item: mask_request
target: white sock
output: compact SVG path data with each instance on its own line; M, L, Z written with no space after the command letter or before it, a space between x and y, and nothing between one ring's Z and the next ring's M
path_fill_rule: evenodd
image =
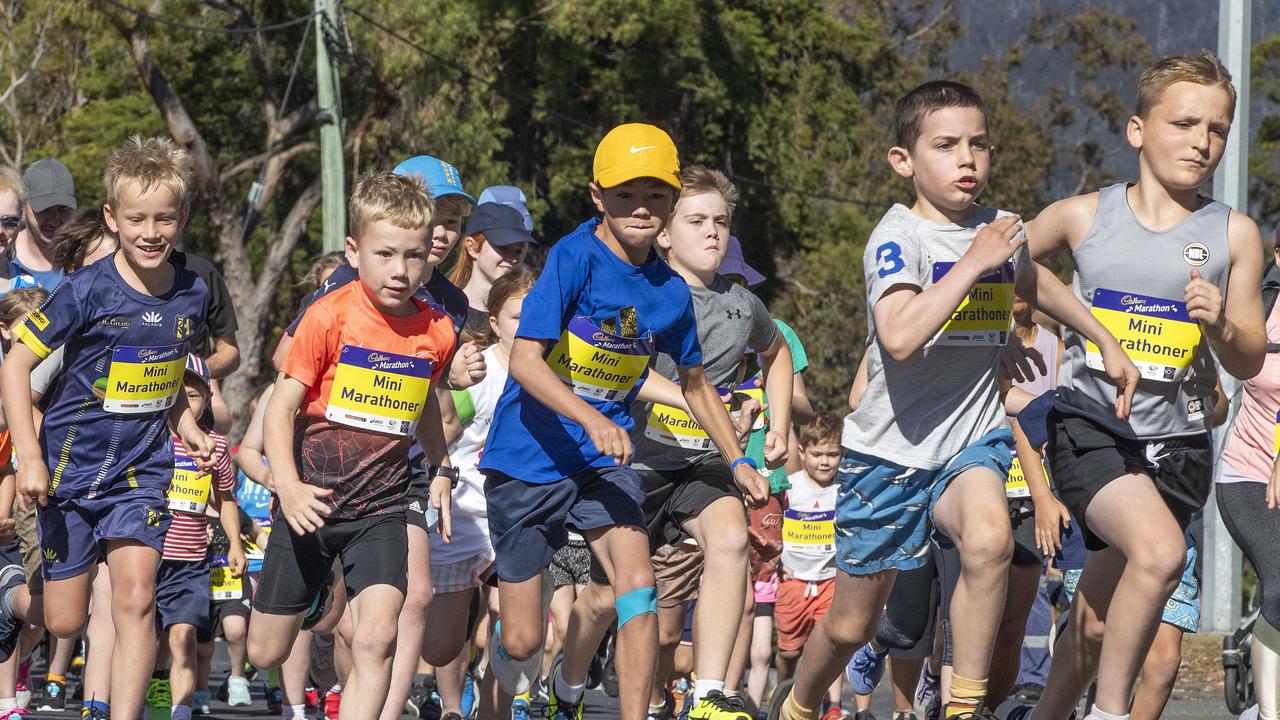
M585 683L577 685L570 685L565 682L563 678L563 673L557 673L555 680L555 693L558 700L569 705L575 705L582 697L585 690Z
M297 704L299 705L283 706L282 709L282 717L287 719L296 718L305 718L306 710L305 704Z
M16 709L17 705L17 701L16 698L0 699L0 712L7 712Z
M329 690L330 693L337 694L341 694L343 690L343 687L341 683L335 683Z
M1121 715L1115 715L1102 711L1095 706L1094 706L1084 720L1129 720L1131 714L1127 713Z
M722 680L705 680L700 678L695 680L693 693L695 704L703 699L712 691L718 691L723 694L726 683Z

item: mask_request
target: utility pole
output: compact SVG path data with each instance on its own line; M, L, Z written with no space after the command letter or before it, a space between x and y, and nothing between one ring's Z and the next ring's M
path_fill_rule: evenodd
M342 251L346 234L346 222L341 103L341 79L337 60L330 51L330 42L337 40L339 26L335 0L314 0L317 27L316 38L316 68L322 172L322 199L323 245L325 252Z
M1219 0L1219 34L1218 55L1233 77L1238 96L1235 113L1223 157L1214 175L1213 197L1241 212L1247 212L1250 66L1251 56L1251 0ZM1215 493L1210 495L1203 514L1204 536L1200 551L1204 562L1202 584L1202 631L1232 633L1241 615L1242 558L1239 550L1227 532L1219 513ZM1239 406L1241 382L1220 370L1224 393L1231 400L1228 421L1214 433L1214 445L1221 463L1221 451Z

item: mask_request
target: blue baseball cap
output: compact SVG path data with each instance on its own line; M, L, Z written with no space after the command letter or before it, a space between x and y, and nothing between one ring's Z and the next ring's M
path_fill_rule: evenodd
M517 210L507 205L491 202L482 202L473 212L467 222L467 232L469 236L483 233L487 242L498 247L503 247L521 243L534 243L532 236L524 226L523 220Z
M521 189L515 186L505 185L491 186L483 190L479 198L479 204L495 203L512 207L522 216L525 230L531 233L533 229L533 221L527 207L527 198Z
M418 176L434 200L450 195L461 196L474 206L478 203L474 198L464 191L459 172L453 165L429 155L421 155L407 159L393 169L394 174L409 176Z
M726 256L717 272L721 275L729 275L734 274L742 276L747 282L748 287L753 287L764 282L766 278L746 262L739 240L734 236L730 236Z

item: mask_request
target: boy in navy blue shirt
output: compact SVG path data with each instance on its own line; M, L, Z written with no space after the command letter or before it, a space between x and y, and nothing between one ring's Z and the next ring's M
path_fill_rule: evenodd
M174 424L191 457L208 462L209 440L196 426L181 390L189 346L202 330L208 287L196 274L167 261L189 212L190 158L169 139L133 137L110 155L104 177L108 197L102 211L121 248L113 256L70 275L20 327L0 375L0 386L18 460L18 492L29 501L39 502L38 531L43 554L44 624L56 637L74 637L86 623L93 566L106 557L113 585L112 615L116 630L111 691L117 717L137 717L156 651L154 583L169 522L165 494L173 474L174 450L165 421ZM49 392L39 441L34 427L29 374L37 362L65 344L66 366ZM12 584L5 581L0 603L10 621Z
M670 136L652 125L630 124L613 128L596 149L591 197L604 219L590 219L551 248L544 271L526 299L511 356L511 377L499 400L480 469L485 472L491 536L496 553L502 621L491 651L491 666L503 690L514 695L528 690L539 669L545 629L541 574L572 528L584 535L608 575L616 598L621 718L641 720L646 714L657 646L656 591L644 521L640 477L628 464L632 453L630 409L655 351L666 353L678 364L682 390L693 415L724 453L735 480L754 505L767 498L768 484L739 449L732 423L717 392L704 375L690 292L683 280L658 257L652 245L670 217L680 187L678 154ZM583 686L567 686L555 664L550 672L548 718L581 719Z

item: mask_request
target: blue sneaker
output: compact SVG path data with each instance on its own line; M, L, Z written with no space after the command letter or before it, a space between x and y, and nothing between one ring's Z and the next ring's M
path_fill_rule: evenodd
M461 713L464 718L473 718L478 709L476 701L476 687L474 679L469 673L465 676L463 689L461 697Z
M512 720L532 720L529 702L525 697L519 697L514 700L511 707L511 716Z
M846 675L852 692L859 695L870 695L874 690L882 678L885 667L885 660L888 654L887 650L882 653L876 653L871 647L869 643L859 648L850 661L846 668Z

